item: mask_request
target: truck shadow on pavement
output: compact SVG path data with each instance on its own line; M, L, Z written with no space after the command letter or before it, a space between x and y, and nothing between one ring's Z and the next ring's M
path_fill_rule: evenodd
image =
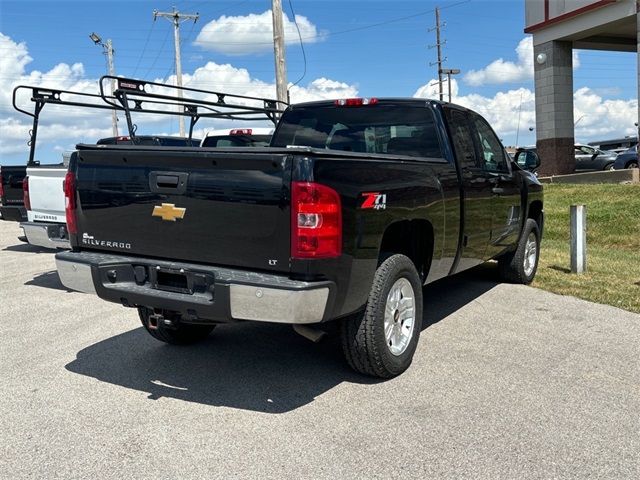
M316 345L298 335L287 325L267 324L249 322L218 326L206 341L189 347L180 347L161 344L149 336L143 328L138 328L101 341L78 352L76 359L65 366L68 371L127 388L147 393L150 401L165 397L214 406L222 406L266 413L284 413L301 407L343 382L372 385L382 381L357 374L351 370L343 359L339 343L334 336ZM475 275L465 274L438 282L424 289L425 304L423 330L440 321L495 286L495 273L490 270L474 270Z
M46 272L37 275L32 279L24 283L24 285L29 286L34 286L69 292L73 291L65 287L62 283L56 270Z
M3 251L19 252L28 253L44 253L55 254L57 250L44 248L42 247L36 246L26 243L22 243L8 246L3 249Z

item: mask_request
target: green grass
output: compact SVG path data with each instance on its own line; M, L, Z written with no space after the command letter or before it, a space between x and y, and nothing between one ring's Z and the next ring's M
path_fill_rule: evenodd
M563 295L570 295L594 302L607 304L631 311L640 313L640 184L620 185L616 184L598 185L567 185L551 184L545 186L545 224L539 268L533 286ZM569 207L573 204L583 204L587 206L587 271L582 274L570 274L569 239Z

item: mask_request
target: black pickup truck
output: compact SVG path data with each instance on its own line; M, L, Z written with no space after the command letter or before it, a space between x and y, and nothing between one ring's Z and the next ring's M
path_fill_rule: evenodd
M2 220L13 221L27 221L27 215L24 200L23 181L26 175L26 166L0 166L0 213Z
M225 149L79 145L72 158L65 183L67 219L72 251L56 254L58 272L64 285L138 310L143 326L156 338L167 343L189 343L205 338L218 323L249 320L293 324L303 335L322 328L325 322L338 321L346 361L358 372L386 378L400 374L410 365L421 329L423 302L421 286L495 258L503 280L529 284L536 274L543 223L543 192L536 177L511 162L494 131L479 114L452 104L416 99L351 99L300 104L287 108L277 125L270 147Z

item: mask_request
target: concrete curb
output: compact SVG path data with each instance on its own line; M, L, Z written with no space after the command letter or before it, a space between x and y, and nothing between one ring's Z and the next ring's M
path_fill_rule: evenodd
M543 183L585 184L621 183L640 183L640 169L626 169L622 170L613 170L607 171L591 172L545 177L540 177L539 180Z

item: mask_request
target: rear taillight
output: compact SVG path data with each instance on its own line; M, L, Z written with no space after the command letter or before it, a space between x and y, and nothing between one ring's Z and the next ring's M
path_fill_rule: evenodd
M5 196L4 191L4 186L3 182L4 182L2 175L0 173L0 197L4 197Z
M26 210L31 210L29 191L29 177L25 176L22 183L23 193L23 199L24 205Z
M308 182L292 182L292 215L291 238L291 257L296 258L325 258L341 256L342 251L342 222L340 197L336 191L329 187L321 184Z
M77 234L76 204L76 178L74 172L67 172L64 180L63 187L65 198L65 208L67 228L69 234Z

